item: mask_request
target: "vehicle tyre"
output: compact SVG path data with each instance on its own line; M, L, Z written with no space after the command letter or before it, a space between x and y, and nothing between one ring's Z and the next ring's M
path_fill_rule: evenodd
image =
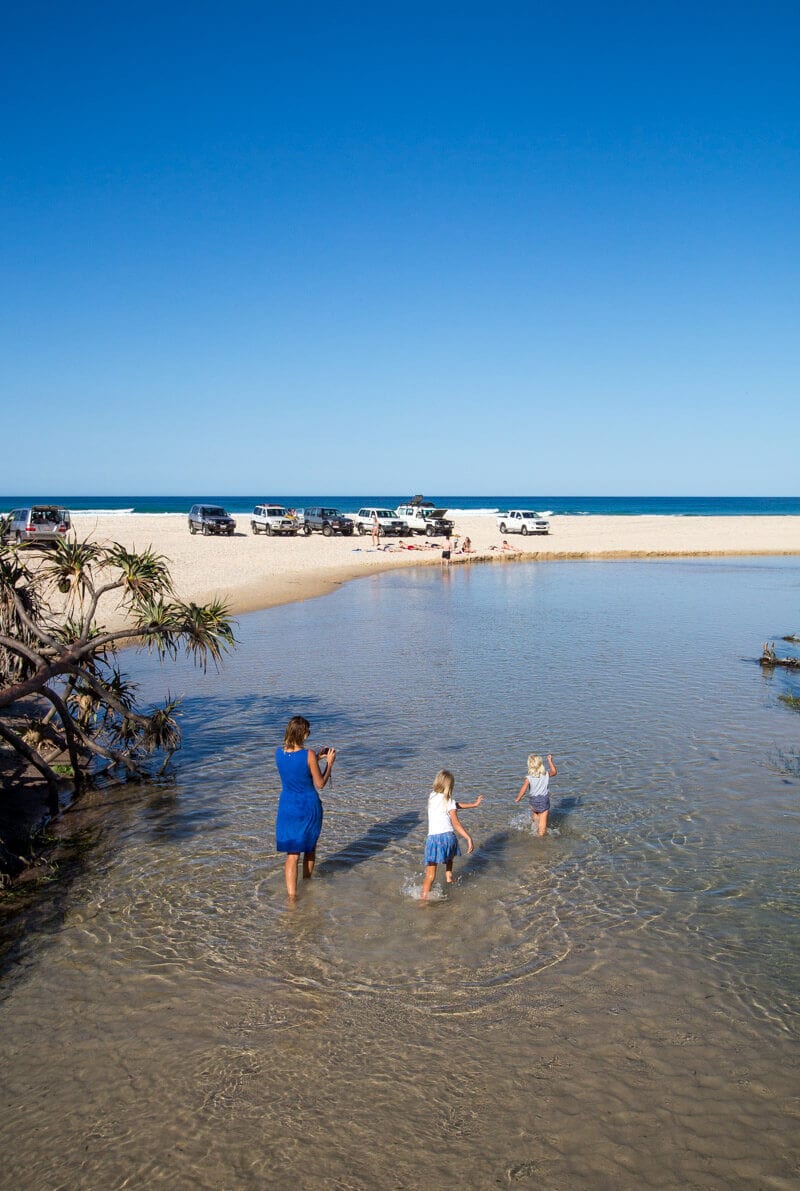
M328 537L332 536L333 531L331 525L328 523L324 523L322 529L323 536Z
M265 531L267 536L272 536L272 527L268 522L265 526Z
M195 526L190 520L189 525L189 530L191 535L195 535L197 531Z
M528 530L527 526L523 524L521 528L520 532L522 536L527 536L528 534Z
M358 522L357 529L359 535L362 536L366 533L366 529L363 523Z
M343 534L346 536L352 536L354 527L351 525L343 529Z
M251 531L253 535L258 535L259 529L257 523L251 520Z
M231 528L227 530L227 536L233 536L234 532L234 528Z
M433 526L429 525L425 527L425 535L428 537L432 537L434 533Z
M499 523L499 530L501 534L505 534L507 531L506 524L504 521Z
M202 530L202 535L204 536L208 536L210 532L208 525L204 524L203 523Z
M15 536L15 541L17 545L21 544L23 539L20 531L16 531Z
M311 526L306 522L303 527L303 532L306 537L311 535L312 531Z

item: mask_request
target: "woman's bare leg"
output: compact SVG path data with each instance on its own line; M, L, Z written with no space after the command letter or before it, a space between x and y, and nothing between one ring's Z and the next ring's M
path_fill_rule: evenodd
M427 864L421 895L421 900L427 900L435 878L437 868L436 864Z
M316 850L314 849L303 854L302 876L304 880L311 878L314 868L316 856Z
M446 883L453 883L453 859L451 858L445 862L446 874Z
M538 813L534 813L533 818L537 833L540 836L545 835L547 827L548 811Z
M298 869L299 854L287 853L285 864L285 878L287 893L290 899L296 898L297 891Z

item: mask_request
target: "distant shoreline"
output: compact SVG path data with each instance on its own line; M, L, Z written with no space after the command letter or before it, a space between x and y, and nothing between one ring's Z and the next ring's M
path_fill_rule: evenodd
M283 538L251 535L248 516L237 516L237 531L233 537L190 536L184 514L138 514L118 515L76 514L73 520L78 537L101 541L118 541L135 549L150 546L168 559L178 596L200 602L219 596L227 602L233 615L325 595L352 579L410 566L443 566L444 539L404 538L381 541L391 549L373 548L369 536ZM492 516L459 514L454 518L459 538L470 537L474 554L454 554L450 566L485 562L662 559L800 555L800 516L691 518L661 517L552 517L549 536L506 536L512 554L500 550L503 539Z

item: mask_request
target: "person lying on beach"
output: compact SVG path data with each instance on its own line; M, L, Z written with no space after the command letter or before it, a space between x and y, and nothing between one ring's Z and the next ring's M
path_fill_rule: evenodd
M533 823L540 837L546 833L548 814L550 809L549 788L549 778L556 776L557 770L551 754L547 754L547 770L541 756L531 753L528 758L528 773L515 800L517 804L527 792L529 792Z
M425 847L426 870L420 900L427 900L436 876L437 864L445 863L446 881L449 885L453 880L453 859L460 854L456 832L466 839L468 855L475 849L472 838L460 823L457 813L459 809L470 809L478 806L482 800L482 794L473 802L456 802L453 798L454 778L451 772L442 769L436 776L428 801L428 834Z

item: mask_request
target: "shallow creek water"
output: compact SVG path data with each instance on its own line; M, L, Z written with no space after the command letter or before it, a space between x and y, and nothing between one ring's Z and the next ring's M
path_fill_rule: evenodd
M798 859L800 718L776 698L792 688L786 675L765 676L755 662L761 640L799 629L800 567L795 560L511 564L391 574L353 582L329 597L240 618L238 649L218 675L126 657L147 695L183 690L185 747L168 779L108 793L98 840L48 918L10 953L0 988L2 1186L11 1188L482 1187L593 1188L795 1188L800 1186ZM336 744L339 758L327 805L317 873L289 908L273 834L277 787L273 755L287 718L299 712L313 721L311 745ZM457 883L430 904L419 903L427 791L442 765L456 774L456 798L484 794L483 806L463 813L478 847L456 863ZM556 754L551 828L544 840L532 837L527 811L513 804L530 750Z

